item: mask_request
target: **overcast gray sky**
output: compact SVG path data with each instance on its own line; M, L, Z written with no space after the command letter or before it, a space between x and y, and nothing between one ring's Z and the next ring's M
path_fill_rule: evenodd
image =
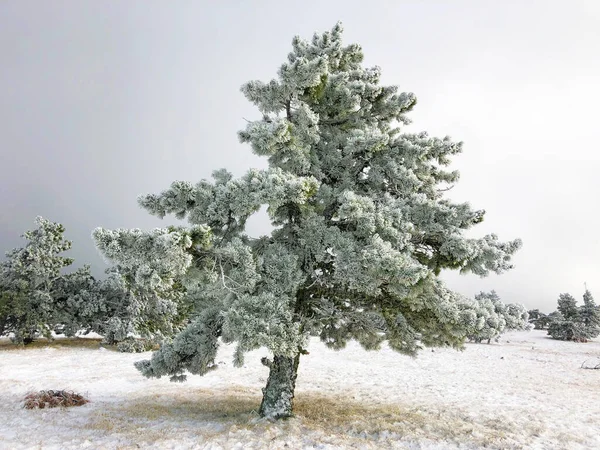
M198 181L223 166L240 176L248 167L265 167L265 162L252 154L249 147L238 143L236 132L258 114L238 90L241 84L251 79L270 80L286 57L294 34L309 38L343 20L346 43L357 42L363 46L366 64L382 66L384 82L415 93L418 98L411 129L465 141L464 151L453 163L463 176L450 197L487 210L486 221L472 231L476 236L495 231L502 239L522 238L525 245L515 258L516 269L507 274L481 279L475 276L443 275L450 287L471 296L480 290L495 289L506 302L523 302L527 307L553 311L559 292L570 292L580 300L584 281L600 301L599 177L600 105L600 0L536 1L369 1L272 1L48 1L2 0L0 8L0 252L24 243L20 237L38 214L65 225L78 266L89 262L99 276L106 266L94 247L89 234L95 226L152 228L172 223L151 217L136 205L137 195L165 190L173 180ZM251 222L252 235L267 231L263 218Z

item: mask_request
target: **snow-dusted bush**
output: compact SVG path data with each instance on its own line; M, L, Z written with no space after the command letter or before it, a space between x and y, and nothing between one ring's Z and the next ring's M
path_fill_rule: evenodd
M298 362L310 335L317 335L332 348L342 348L353 338L369 349L377 349L384 340L396 351L413 355L424 346L462 346L476 316L470 303L446 289L437 276L444 268L486 276L489 272L501 273L511 268L511 256L520 246L520 241L501 242L494 234L475 239L465 237L464 231L483 221L484 211L442 197L446 186L458 182L458 172L447 170L452 156L462 151L461 143L431 137L424 133L404 133L402 127L410 122L407 116L417 102L414 95L380 83L380 67L364 67L361 46L342 44L340 23L329 32L315 35L311 41L294 38L288 60L281 65L277 78L268 82L252 81L242 86L242 92L258 109L261 118L250 122L238 135L258 155L268 157L269 169L252 170L238 179L225 170L214 171L212 178L195 184L178 181L162 193L140 197L140 205L161 219L167 214L190 221L191 229L167 228L153 231L96 229L93 234L98 249L138 286L162 299L163 317L172 318L181 304L167 297L180 286L193 318L190 324L149 359L136 365L148 377L168 376L180 382L187 372L201 375L215 368L214 360L219 341L236 342L235 365L241 365L245 353L260 346L268 348L273 356L262 361L270 370L259 414L275 418L291 416ZM245 223L265 204L274 229L271 234L254 240L245 234Z

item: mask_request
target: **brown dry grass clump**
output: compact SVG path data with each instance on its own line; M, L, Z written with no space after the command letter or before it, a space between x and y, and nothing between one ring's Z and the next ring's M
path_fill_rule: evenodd
M34 393L26 394L24 406L26 409L64 407L81 406L89 402L90 401L86 399L81 395L73 392L61 390L56 391L52 390L44 390Z
M49 340L45 338L40 338L26 345L15 344L8 339L0 339L0 351L18 351L45 348L81 348L98 349L101 345L102 338L87 338L75 337L69 338L59 337L52 340ZM108 349L112 349L115 347L102 345Z

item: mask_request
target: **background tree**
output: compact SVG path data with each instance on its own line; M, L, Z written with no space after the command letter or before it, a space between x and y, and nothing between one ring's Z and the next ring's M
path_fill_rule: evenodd
M182 289L178 287L179 280L166 291L147 278L135 263L125 261L122 267L114 267L108 270L109 278L97 281L91 274L89 265L70 273L62 274L61 269L70 265L73 261L58 254L71 248L71 243L63 238L64 226L39 217L35 220L39 228L24 235L29 241L26 247L7 253L8 260L0 264L0 335L13 334L13 340L18 343L30 343L36 336L52 337L52 333L74 336L79 332L87 333L93 331L102 335L105 343L119 346L120 350L144 350L148 348L132 338L133 334L151 339L150 344L166 336L170 336L189 322L190 308L185 306Z
M577 319L578 313L578 309L575 298L568 293L563 293L559 295L557 311L562 314L562 317L566 320L573 320Z
M51 222L41 217L37 217L35 222L38 227L34 230L26 232L23 236L28 242L25 247L12 250L6 254L7 260L0 263L0 335L14 334L12 339L18 343L29 343L38 335L50 337L56 321L52 293L53 286L61 276L61 269L72 264L72 259L59 255L71 248L71 242L64 239L63 234L65 230L62 224Z
M102 316L106 317L107 313L103 298L100 294L99 288L100 282L91 275L90 267L86 266L75 271L57 278L53 284L51 292L52 302L52 313L55 334L63 334L70 337L74 336L80 331L96 331L93 322Z
M548 335L555 339L562 340L580 342L587 342L587 334L585 328L581 322L571 319L566 319L562 313L558 312L557 313L548 327Z
M548 315L539 311L539 309L528 310L529 321L534 327L534 329L539 329L541 330L546 329L552 320L552 318Z
M569 294L560 294L558 301L558 311L552 314L551 321L548 327L548 335L555 339L579 342L585 342L596 337L600 334L600 309L596 304L590 291L586 289L583 297L584 303L581 307L577 307L576 300Z
M504 304L496 292L493 289L490 293L481 292L475 296L475 302L474 307L477 316L477 320L468 335L469 340L479 343L486 340L488 344L493 340L498 341L500 335L506 331L517 330L524 330L528 328L528 315L527 311L523 305L515 304Z
M97 288L99 292L98 296L103 300L101 304L101 310L90 310L88 317L89 329L103 336L103 343L111 345L115 345L126 340L128 336L135 333L134 322L133 318L136 310L131 291L127 286L123 276L113 267L107 271L108 277L98 284Z
M146 234L140 230L94 231L96 244L108 261L116 264L110 271L111 275L100 287L100 295L105 299L107 314L101 317L110 319L98 324L98 332L104 336L107 343L113 344L123 340L132 334L136 334L153 342L157 342L182 330L189 322L194 306L190 296L194 291L194 285L203 281L201 277L194 277L194 270L190 269L188 279L194 280L187 290L181 278L190 267L192 259L207 246L210 233L207 227L197 227L187 230L173 227L163 230L158 229Z
M186 371L198 375L214 369L219 339L237 344L234 363L241 366L245 352L263 346L273 353L262 361L270 370L259 414L274 418L290 416L300 355L304 353L310 335L315 335L333 348L342 348L353 338L367 349L377 349L384 340L395 350L412 356L423 346L462 346L475 315L470 304L444 287L437 276L443 268L484 275L511 269L510 257L520 246L520 240L504 243L492 234L476 240L464 237L464 231L483 220L484 212L442 197L448 185L458 181L458 172L446 170L452 156L461 152L462 144L426 135L401 133L416 102L414 95L380 83L381 69L362 67L363 53L357 44L342 46L340 23L330 32L315 35L310 43L295 37L287 61L280 67L277 78L266 83L254 80L242 86L242 92L258 109L262 118L250 122L239 135L259 155L268 157L269 169L252 170L237 180L225 170L214 171L212 181L203 180L196 184L177 182L161 194L141 196L140 205L159 218L171 213L190 222L192 229L164 229L152 231L95 229L93 236L99 249L110 261L132 271L133 279L150 291L162 290L167 294L179 278L195 318L172 342L163 344L150 360L135 364L147 376L184 380ZM265 204L274 229L271 234L254 240L243 233L247 219Z
M531 326L529 323L529 316L526 308L521 304L515 303L511 303L506 305L505 319L506 323L506 331L519 331L530 330Z
M127 286L123 276L112 267L108 272L109 276L104 280L97 280L90 274L89 265L63 276L56 281L52 293L55 324L54 332L58 334L64 334L69 337L74 336L79 332L86 334L93 331L103 336L103 343L111 345L117 345L120 350L134 351L138 350L143 351L146 347L141 342L133 339L133 335L141 334L137 326L143 322L144 309L138 308L136 300L131 290ZM136 346L137 341L141 343Z
M549 313L547 317L548 319L548 325L553 322L555 321L563 318L562 314L558 311L554 311L550 313Z
M469 334L467 339L479 343L486 339L489 345L492 339L497 339L504 330L506 325L505 316L506 307L501 301L494 290L489 293L481 292L475 296L475 308L477 315L477 324Z
M536 320L542 316L544 314L542 313L541 313L539 309L532 309L528 311L530 321L532 321Z
M600 335L600 307L596 304L590 291L586 288L583 298L583 304L579 309L579 316L586 331L586 336L588 339L592 339Z

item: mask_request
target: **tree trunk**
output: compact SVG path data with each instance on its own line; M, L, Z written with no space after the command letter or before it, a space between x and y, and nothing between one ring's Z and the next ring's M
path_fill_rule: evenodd
M0 337L4 336L5 329L7 324L8 320L7 316L1 315L0 316Z
M273 419L279 419L293 416L293 402L295 386L300 355L299 354L294 357L279 356L275 355L272 361L263 358L262 363L271 369L269 375L266 387L263 390L263 397L259 412L260 416Z

